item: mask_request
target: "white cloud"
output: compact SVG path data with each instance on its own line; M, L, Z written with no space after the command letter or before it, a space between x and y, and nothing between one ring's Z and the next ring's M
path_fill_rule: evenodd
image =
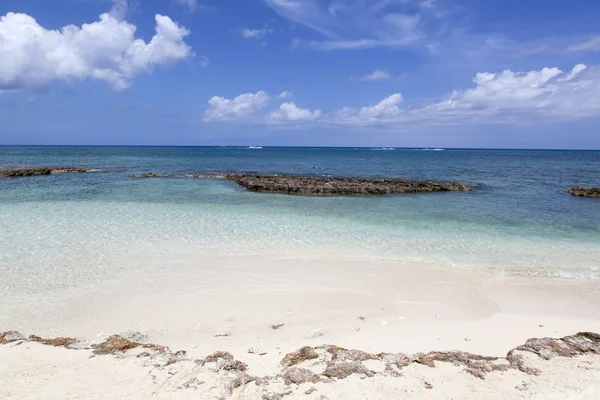
M262 29L241 29L241 34L243 38L248 39L262 39L268 35L269 34L273 32L273 29L269 28L264 28Z
M595 37L581 43L573 45L567 47L567 51L570 52L592 51L595 52L600 51L600 35Z
M203 118L205 122L216 121L228 121L249 118L259 111L266 107L271 100L267 93L263 91L255 93L242 94L232 99L227 99L223 97L215 96L209 100L209 108L204 111Z
M293 93L290 91L283 91L283 93L282 91L278 97L281 99L284 99L293 97Z
M298 107L294 102L290 102L281 104L279 110L273 111L270 115L270 120L275 122L288 121L306 121L315 120L319 118L321 114L320 110L311 111L307 109L303 109Z
M345 123L367 123L385 120L392 119L400 115L402 111L399 106L403 99L402 94L397 93L389 96L373 106L366 106L359 109L344 107L343 109L332 114L332 122Z
M0 17L0 85L0 89L38 89L56 82L68 82L90 78L104 80L118 90L127 88L138 74L151 72L155 66L169 64L187 58L192 55L190 47L183 40L190 32L166 16L156 15L156 33L148 44L135 36L136 26L120 19L126 12L127 1L117 1L110 13L101 14L99 21L79 26L69 25L59 30L49 30L39 25L34 18L26 14L10 13Z
M493 123L522 123L580 119L591 117L600 117L600 71L599 67L589 68L580 63L570 71L564 72L557 68L544 68L538 71L522 72L504 71L500 73L478 73L473 80L475 87L461 91L455 91L449 96L441 101L423 105L403 108L399 107L402 100L401 94L395 94L370 107L364 107L360 109L346 108L331 114L330 119L333 123L366 125L375 124L402 125L416 122L442 124Z
M388 72L383 70L377 69L373 72L365 76L359 77L355 77L351 78L351 80L360 81L375 81L388 80L391 78L391 74Z
M405 105L402 93L394 93L374 105L357 108L347 107L329 113L301 108L291 102L282 103L278 109L268 111L269 96L264 92L241 95L232 100L215 97L209 102L211 106L205 113L205 121L237 120L255 123L279 123L305 121L329 125L373 126L395 128L417 125L421 126L434 125L438 126L477 125L506 123L525 124L575 120L600 116L600 66L591 68L579 63L569 71L562 71L556 67L526 72L515 72L507 70L498 73L480 72L473 78L473 87L463 90L456 90L444 98L419 105Z
M262 0L281 16L289 19L294 22L316 31L326 38L322 40L305 41L297 39L293 42L293 46L307 46L321 51L358 49L381 47L400 47L410 45L420 41L424 37L420 30L421 13L428 13L435 8L426 6L433 2L425 1L418 9L420 13L414 13L414 8L409 1L397 1L383 0L379 1L347 0L343 1L339 0Z

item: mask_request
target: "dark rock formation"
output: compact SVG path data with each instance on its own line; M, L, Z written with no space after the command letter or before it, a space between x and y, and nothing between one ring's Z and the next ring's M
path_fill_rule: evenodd
M112 335L105 341L101 343L94 346L95 350L94 349L93 353L98 355L113 354L126 351L140 346L140 343L128 340L118 335Z
M307 369L301 368L290 368L282 375L286 385L295 384L300 384L309 382L312 383L318 383L321 379L318 375Z
M71 167L63 167L41 166L36 167L22 167L0 168L0 178L17 177L35 176L42 175L48 175L56 173L75 173L88 172L91 170L87 168Z
M574 196L600 198L600 188L593 188L587 189L579 187L575 187L570 190L569 191L570 194Z
M30 335L28 339L30 341L36 342L57 347L67 347L71 345L77 341L73 338L62 337L50 339L44 339L38 336Z
M227 387L227 393L232 394L234 390L253 382L260 386L268 386L269 381L283 379L285 385L325 382L329 379L344 379L354 374L360 374L366 377L381 375L400 378L402 369L416 363L434 368L440 363L449 363L480 379L485 379L487 374L499 371L513 371L531 375L539 375L541 371L527 365L528 359L524 354L531 353L545 360L557 357L575 357L585 355L600 355L600 334L584 332L561 338L542 338L530 339L524 344L509 351L505 357L490 357L458 351L419 353L412 355L401 353L383 353L373 354L358 350L350 350L335 346L304 347L295 352L287 354L281 362L283 373L258 379L245 373L249 366L236 360L230 352L218 351L201 360L195 360L200 368L208 363L216 363L216 372L224 371L231 380ZM103 342L86 347L98 355L117 355L135 348L154 350L154 356L149 352L140 353L137 357L162 357L166 362L154 365L161 368L182 360L187 360L185 351L171 352L168 347L131 341L118 335L113 335ZM32 335L27 338L16 331L0 332L0 345L18 345L24 342L37 342L45 345L60 346L70 349L82 347L72 345L77 341L72 338L45 339ZM322 373L317 373L297 365L303 363L319 364L325 367ZM375 362L385 365L385 370L378 372L371 370L363 362ZM266 393L263 398L273 399L283 397L290 393L289 389L281 393ZM429 390L434 386L425 380L424 386Z
M514 352L514 350L531 352L547 360L556 357L572 357L582 355L587 353L600 354L600 334L586 332L582 332L575 335L567 336L560 339L548 338L534 339L530 339L524 344L511 351Z
M147 173L139 174L135 174L134 173L133 178L161 178L168 177L168 174L164 173L160 174L154 174L153 172L149 172Z
M281 365L285 367L290 367L294 365L310 359L315 359L319 357L318 353L311 347L305 346L298 350L298 351L287 354L281 362Z
M183 175L185 178L202 179L221 179L225 178L225 175L221 174L211 173L200 174L196 173L188 173Z
M373 377L377 373L366 368L361 362L355 361L353 362L345 362L329 363L326 368L322 375L326 377L331 378L344 379L353 374L363 374L369 377Z
M0 344L6 344L14 342L20 340L26 340L25 336L20 333L21 332L15 331L8 331L6 332L0 333Z
M461 184L450 182L418 182L401 179L386 179L380 180L374 179L334 177L336 178L321 177L280 176L270 175L238 174L226 174L224 177L253 192L263 192L302 195L377 195L456 191L470 191L471 187Z

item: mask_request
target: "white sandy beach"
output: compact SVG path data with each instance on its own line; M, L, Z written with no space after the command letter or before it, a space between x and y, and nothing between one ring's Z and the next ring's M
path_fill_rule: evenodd
M280 364L285 355L306 346L316 347L320 358L298 364L321 374L327 352L318 346L331 345L373 353L409 354L456 350L487 356L501 357L530 338L561 337L581 332L600 332L600 281L519 276L503 277L389 261L300 258L272 256L202 258L182 255L160 258L135 271L123 272L91 286L10 301L1 306L0 327L46 338L71 337L79 340L69 348L55 347L29 341L16 341L0 346L0 397L9 399L222 398L259 399L280 394L292 399L486 398L589 399L600 397L600 354L587 354L572 358L556 357L547 361L527 352L528 365L540 369L540 375L531 375L518 370L492 371L482 379L464 372L464 367L438 361L434 369L415 362L391 374L380 359L364 361L367 369L377 373L371 377L359 372L342 379L321 377L318 383L287 384L278 376L288 370ZM143 343L153 343L188 352L171 363L163 353L137 358L142 349L92 356L91 344L104 341L112 333ZM195 364L216 351L226 351L249 367L243 374L264 380L226 389L241 371L219 370L219 363ZM304 394L313 386L318 390Z

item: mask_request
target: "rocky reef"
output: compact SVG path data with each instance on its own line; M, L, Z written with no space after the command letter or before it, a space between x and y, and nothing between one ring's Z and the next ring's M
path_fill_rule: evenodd
M225 174L224 177L253 192L262 192L301 195L377 195L421 193L455 191L470 191L471 187L453 182L413 181L402 179L378 179L335 177L314 177L244 174Z
M133 178L162 178L170 176L166 173L156 174L152 172L147 172L149 173L135 174L134 173Z
M80 173L93 171L89 168L73 167L66 167L44 166L38 166L36 167L16 167L0 168L0 178L19 177L36 176L43 175L47 175L59 173Z
M579 187L575 187L568 191L571 195L581 197L585 197L600 198L600 188L593 188L587 189Z

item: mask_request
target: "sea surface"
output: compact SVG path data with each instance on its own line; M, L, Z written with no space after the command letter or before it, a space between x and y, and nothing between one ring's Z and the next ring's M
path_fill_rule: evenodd
M8 297L26 291L61 290L102 279L120 270L140 268L158 257L185 255L274 255L296 257L336 257L385 259L414 263L414 269L425 263L445 268L472 269L499 275L539 275L578 279L600 278L600 200L571 197L566 191L573 186L600 186L600 151L465 150L461 149L300 148L138 147L11 147L0 147L0 166L71 165L101 169L101 172L0 179L0 285ZM160 173L245 172L334 176L399 177L420 180L449 180L475 185L474 191L375 197L312 197L251 193L231 182L219 179L132 179L132 174L150 172Z

